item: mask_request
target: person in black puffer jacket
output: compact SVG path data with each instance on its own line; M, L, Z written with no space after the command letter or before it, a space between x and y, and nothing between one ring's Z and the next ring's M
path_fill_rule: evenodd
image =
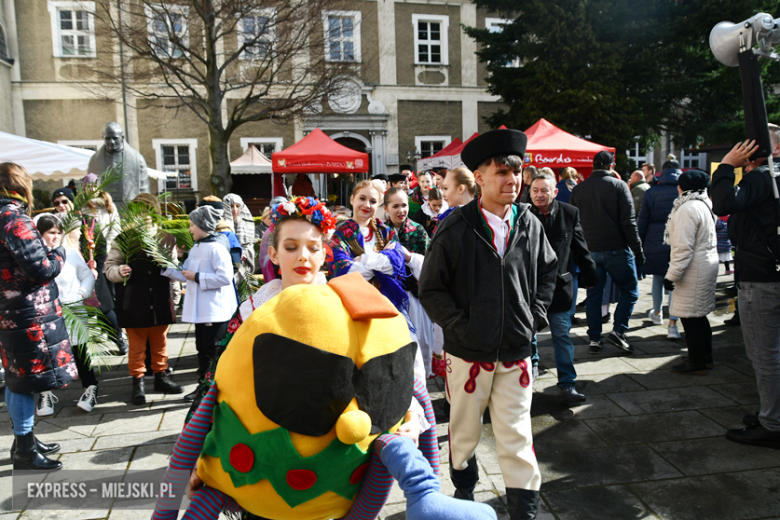
M666 227L667 219L678 196L678 179L682 172L677 161L671 158L663 164L661 173L656 184L646 191L637 220L637 226L646 260L642 270L645 275L653 275L652 292L653 308L648 315L655 325L662 325L662 310L664 293L663 280L669 264L670 246L663 243L664 231ZM680 337L677 325L677 317L669 315L667 339L676 340ZM669 291L669 307L671 308L672 293Z
M33 433L35 402L33 394L63 387L75 379L77 375L55 281L65 259L65 248L59 247L49 251L28 214L32 201L32 181L25 169L13 163L0 163L0 241L4 247L0 249L0 354L6 373L6 402L13 425L15 440L11 450L15 469L34 470L48 470L62 468L61 462L48 459L45 455L59 450L59 444L45 445L36 440Z

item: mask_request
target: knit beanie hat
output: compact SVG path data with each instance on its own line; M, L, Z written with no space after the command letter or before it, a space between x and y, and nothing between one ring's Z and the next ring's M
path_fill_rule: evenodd
M205 205L197 208L189 214L189 218L197 227L210 234L216 233L215 232L217 224L222 216L222 211L215 208L209 205Z
M710 182L709 175L703 171L699 170L689 170L684 172L679 176L678 183L682 191L695 191L704 189L708 187Z
M160 204L156 196L148 193L141 193L132 200L133 203L139 203L144 204L150 208L154 213L160 214Z
M84 177L82 179L82 187L85 188L90 184L96 184L100 182L100 177L97 175L93 173L89 173Z
M74 200L74 193L70 188L64 187L63 188L59 188L55 190L52 194L52 201L62 196L66 196L72 203Z

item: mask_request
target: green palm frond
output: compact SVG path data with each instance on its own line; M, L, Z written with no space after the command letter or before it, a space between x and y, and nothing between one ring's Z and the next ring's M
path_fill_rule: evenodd
M239 282L236 287L238 292L239 300L242 303L250 298L262 285L262 283L252 275L243 270L239 278Z
M105 316L99 309L86 306L81 302L67 303L62 305L62 314L67 328L71 335L71 343L78 343L74 347L100 371L102 367L111 368L106 358L111 356L117 340L116 334Z
M65 234L75 230L81 225L82 220L82 211L99 193L118 181L124 176L120 171L121 163L108 168L104 174L100 178L100 183L89 185L78 192L74 199L72 210L66 213L64 217L61 217L63 229Z

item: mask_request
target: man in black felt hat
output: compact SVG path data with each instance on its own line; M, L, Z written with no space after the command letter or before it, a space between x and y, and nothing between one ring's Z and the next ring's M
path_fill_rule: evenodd
M396 187L404 190L408 192L408 178L403 174L395 173L397 174L392 174L388 175L389 182L390 184L390 188Z
M627 184L613 175L611 169L614 163L613 154L603 151L596 154L593 161L593 171L589 177L573 189L570 204L580 209L581 222L588 248L597 267L599 281L595 287L587 289L586 312L590 342L589 351L595 355L601 353L602 316L601 312L602 298L608 274L621 291L614 316L613 330L604 340L627 353L633 353L633 349L625 338L629 319L639 295L636 267L642 267L645 259L638 233L632 197Z
M547 308L551 303L556 280L557 260L538 219L531 214L529 205L516 202L521 182L520 177L527 136L518 130L494 130L473 139L460 155L480 186L481 197L455 210L440 224L426 256L419 283L419 297L429 317L443 329L447 371L447 393L451 406L449 437L452 482L456 488L455 497L473 500L474 489L479 477L475 454L481 431L481 418L488 404L498 447L499 463L507 489L507 501L511 520L529 520L536 517L541 477L533 449L530 410L532 395L531 345L536 332L547 327Z

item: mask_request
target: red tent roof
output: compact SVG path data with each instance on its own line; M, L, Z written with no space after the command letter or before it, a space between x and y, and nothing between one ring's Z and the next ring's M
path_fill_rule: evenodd
M275 173L293 174L298 173L366 173L368 169L368 154L353 150L336 142L317 128L302 140L279 152L272 153L272 168Z
M569 166L576 168L592 168L593 157L600 151L615 153L615 148L601 145L577 137L564 131L543 118L524 132L528 138L527 149L524 160L526 165L533 165L537 167L548 166L557 168Z
M455 138L451 143L446 146L440 151L428 157L430 159L442 156L449 156L451 151L456 148L462 144L462 142L459 138Z

